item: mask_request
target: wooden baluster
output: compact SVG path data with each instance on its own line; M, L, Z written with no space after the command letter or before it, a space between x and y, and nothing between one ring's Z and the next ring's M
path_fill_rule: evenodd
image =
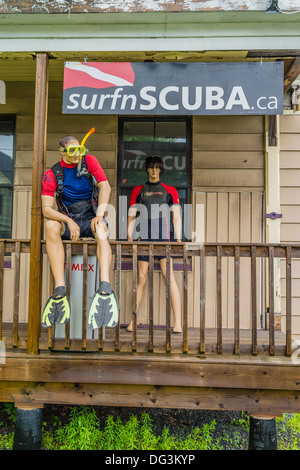
M149 344L148 348L149 352L153 352L154 346L154 332L153 305L153 296L154 274L154 249L153 245L150 245L149 248Z
M120 345L120 310L121 288L121 256L122 258L121 249L121 245L117 243L116 248L116 291L115 291L118 303L119 311L119 315L118 324L115 329L115 351L119 351Z
M5 242L0 242L0 340L2 340L3 330L2 331L3 325L3 298L4 288L3 290L4 284L4 266L5 246Z
M187 254L186 245L184 245L183 248L183 310L184 308L183 317L183 353L188 353L188 258Z
M18 333L19 311L19 307L20 273L20 242L15 242L15 248L14 271L14 291L13 314L13 326L12 345L14 348L18 348Z
M97 331L98 331L98 338L97 345L98 351L103 351L104 343L104 327L99 327ZM99 269L99 276L101 282L101 278L100 267Z
M137 331L137 281L138 283L137 275L138 277L137 268L137 245L133 245L132 250L133 248L133 271L132 276L133 276L132 280L133 292L133 304L132 325L132 351L134 352L136 351Z
M251 249L251 292L252 298L251 296L252 302L252 355L257 355L257 302L256 279L256 247L252 246Z
M97 345L98 351L103 351L104 342L103 327L100 327L98 330L98 343Z
M240 355L240 306L239 302L240 296L240 250L239 246L235 246L234 269L234 354Z
M170 285L170 245L166 245L166 352L169 353L171 352L171 306Z
M103 327L100 327L98 330L98 340L97 345L98 351L103 351Z
M275 348L274 325L274 247L272 246L270 247L269 248L269 353L272 357L275 353Z
M82 302L82 347L81 345L82 350L86 350L87 346L87 298L88 286L87 288L88 280L88 245L85 243L83 246L83 279Z
M292 353L292 295L292 289L291 258L291 246L286 247L286 356L290 357Z
M220 354L222 353L222 246L217 246L217 353Z
M203 245L200 249L200 352L201 354L205 354L205 248Z
M70 301L71 285L71 263L72 249L72 245L69 243L67 243L65 248L66 258L66 292L69 299ZM69 350L70 346L70 322L69 322L65 324L65 349ZM71 314L72 316L72 311Z
M55 323L54 326L48 328L48 349L51 350L54 348L54 341L55 327ZM54 278L50 267L49 282L49 295L50 297L53 293L54 287Z

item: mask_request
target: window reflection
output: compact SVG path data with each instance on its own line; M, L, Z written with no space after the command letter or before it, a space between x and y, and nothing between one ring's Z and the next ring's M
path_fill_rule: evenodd
M124 186L142 184L139 182L145 178L145 171L144 162L146 157L150 155L158 155L164 160L164 172L161 179L165 184L169 184L175 186L187 185L187 152L186 129L186 122L178 122L174 121L168 122L135 122L124 122L124 155L122 167L122 183Z

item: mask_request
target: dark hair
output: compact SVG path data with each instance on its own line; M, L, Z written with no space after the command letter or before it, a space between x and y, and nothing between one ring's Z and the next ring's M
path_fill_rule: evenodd
M163 169L163 161L161 158L161 157L154 155L156 156L151 156L147 157L145 161L145 165L146 171L147 171L149 167L154 167L152 166L157 165L162 173Z
M67 147L68 143L72 142L73 141L77 141L79 140L75 137L71 135L67 135L63 137L59 140L59 146L64 148Z

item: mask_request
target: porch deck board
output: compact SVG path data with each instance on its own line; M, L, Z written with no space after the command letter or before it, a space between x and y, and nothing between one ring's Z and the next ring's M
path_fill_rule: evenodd
M64 338L55 338L53 344L53 351L63 351L67 350L92 352L99 350L98 339L96 335L96 339L87 339L84 343L84 349L82 339L78 338L71 338L66 348ZM153 331L153 353L166 353L166 328L162 326L154 326ZM149 329L148 325L137 326L136 349L136 353L144 353L148 352L149 342ZM223 354L230 354L234 355L234 328L222 328L222 350ZM116 332L115 328L107 328L102 332L103 338L101 351L112 352L116 351L115 344ZM205 328L205 352L208 354L213 353L217 353L217 336L218 332L216 328ZM269 355L269 331L264 329L257 329L257 354L262 355ZM188 337L187 341L189 354L199 354L200 328L188 328ZM248 329L240 329L240 354L244 354L251 355L252 349L252 330ZM127 353L132 352L132 333L128 332L125 325L120 327L120 334L119 347L118 351ZM284 356L286 352L286 334L279 330L275 330L275 355L280 356ZM12 333L13 327L12 323L3 323L3 339L7 350L13 349L16 350L12 341ZM180 354L183 350L183 334L171 334L171 353ZM18 350L26 349L27 324L19 324L18 333ZM48 330L42 327L40 338L40 350L48 350ZM298 347L297 343L292 343L292 352Z

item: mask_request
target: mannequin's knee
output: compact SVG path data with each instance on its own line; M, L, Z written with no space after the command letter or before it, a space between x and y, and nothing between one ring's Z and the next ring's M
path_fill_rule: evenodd
M94 233L95 237L97 242L104 245L108 243L109 233L109 231L107 225L103 221L99 223L98 223L96 227L96 231Z
M55 238L60 237L62 230L62 226L60 222L52 220L47 220L45 224L45 230L46 236L47 238L51 238L53 237Z

